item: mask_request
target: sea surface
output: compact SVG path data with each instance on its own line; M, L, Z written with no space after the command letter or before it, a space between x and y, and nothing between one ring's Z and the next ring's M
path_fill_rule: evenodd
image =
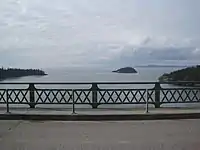
M100 68L60 68L44 69L44 71L49 75L45 76L32 76L17 78L10 79L2 81L1 82L21 83L34 82L40 83L57 82L61 83L66 82L75 82L79 83L86 82L156 82L161 75L178 69L183 69L180 67L137 67L134 69L136 69L138 73L134 74L113 73L112 70L119 69L117 68L108 68L104 69ZM154 87L153 83L152 85L139 84L129 85L131 84L125 85L113 85L109 84L107 85L98 85L100 89L101 88L128 88L135 89L139 88L146 89L152 88ZM42 85L38 84L37 83L36 88L75 88L73 89L80 88L87 88L87 89L91 87L91 84L87 85L60 85L62 84L54 85ZM28 84L22 85L14 85L0 84L0 88L28 88ZM177 88L177 86L169 85L161 85L162 87L167 88ZM180 106L180 104L170 104L170 106ZM188 106L192 104L184 104L182 105L187 107ZM116 106L111 106L114 107Z
M100 68L62 68L44 69L44 71L49 75L45 76L32 76L9 79L0 82L52 82L153 82L158 81L159 76L163 75L162 74L170 72L182 68L174 67L137 67L139 68L134 68L136 69L138 73L134 74L114 73L111 71L119 68L108 68L104 69ZM6 85L2 85L0 86L4 86ZM138 87L140 86L139 84Z

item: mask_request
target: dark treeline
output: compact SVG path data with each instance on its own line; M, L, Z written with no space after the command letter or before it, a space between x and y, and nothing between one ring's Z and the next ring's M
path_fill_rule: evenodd
M0 68L0 80L4 80L5 79L18 77L29 76L36 76L40 75L39 76L45 75L47 74L43 71L38 69L26 69L10 68L5 68L7 69L3 68Z
M180 70L175 71L170 73L169 75L172 79L174 81L200 81L200 66L195 66L197 67L190 67Z
M174 71L170 73L162 75L159 79L161 81L195 81L193 82L198 81L199 83L200 79L200 65L196 65L198 66L190 67Z

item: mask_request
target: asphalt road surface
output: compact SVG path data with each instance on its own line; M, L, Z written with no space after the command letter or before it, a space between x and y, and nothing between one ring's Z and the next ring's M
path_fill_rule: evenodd
M200 120L169 120L161 121L155 120L157 121L137 121L99 122L47 122L49 121L41 122L35 121L31 122L27 121L0 121L0 150L200 150Z

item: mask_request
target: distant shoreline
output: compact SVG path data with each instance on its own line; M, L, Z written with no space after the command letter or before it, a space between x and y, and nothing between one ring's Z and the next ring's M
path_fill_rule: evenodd
M43 76L47 75L43 70L37 69L23 69L13 68L9 68L3 69L5 68L0 68L0 81L3 81L4 80L17 78L29 76Z
M148 68L153 68L166 67L166 68L171 67L169 68L173 67L180 68L187 67L191 67L186 65L180 66L182 65L178 66L180 65L138 65L134 67Z

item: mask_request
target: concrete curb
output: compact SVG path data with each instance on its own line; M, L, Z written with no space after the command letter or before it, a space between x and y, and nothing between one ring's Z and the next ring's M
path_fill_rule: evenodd
M107 115L49 115L41 114L43 115L31 114L0 114L0 120L32 120L51 121L111 121L130 120L159 120L170 119L168 120L175 119L200 119L200 113L177 113L175 114L140 114L114 115L115 114Z

